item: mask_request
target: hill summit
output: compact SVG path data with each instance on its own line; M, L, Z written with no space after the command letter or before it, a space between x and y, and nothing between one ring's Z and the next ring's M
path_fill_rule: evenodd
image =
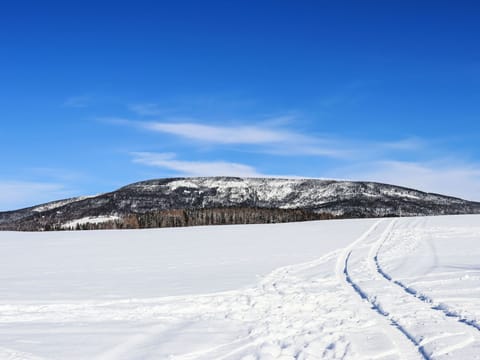
M139 228L222 224L267 223L343 218L437 215L480 213L480 203L472 202L457 198L419 191L397 186L371 182L340 181L308 179L252 178L222 177L198 177L194 178L172 178L151 180L134 183L112 192L89 197L71 198L14 211L0 212L0 229L26 231L92 229Z

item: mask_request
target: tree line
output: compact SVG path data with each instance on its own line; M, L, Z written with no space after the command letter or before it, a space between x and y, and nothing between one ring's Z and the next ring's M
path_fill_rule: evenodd
M60 224L46 226L44 230L87 230L110 229L131 229L154 228L177 227L208 225L247 224L256 224L277 223L332 219L337 217L327 213L316 213L301 209L256 208L246 207L241 208L228 208L194 209L162 210L143 213L135 213L126 215L117 220L100 223L85 223L66 228Z

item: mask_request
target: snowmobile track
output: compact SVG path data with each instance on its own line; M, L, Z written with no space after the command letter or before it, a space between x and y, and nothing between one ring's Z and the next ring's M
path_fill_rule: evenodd
M442 304L437 303L430 297L406 285L399 280L395 279L382 268L379 261L379 254L381 249L384 245L387 239L385 238L381 243L378 248L374 257L374 260L377 268L377 272L390 282L398 286L402 289L408 294L431 306L431 309L442 312L445 316L457 319L458 322L464 324L473 328L480 332L480 325L474 319L470 319L466 317L456 313L448 309L443 307Z
M382 269L378 259L380 246L386 246L385 240L391 232L395 221L381 221L345 250L343 256L338 259L343 262L342 273L344 280L355 292L359 297L367 302L372 310L388 319L391 325L402 333L415 347L422 359L442 359L446 357L464 358L465 352L479 354L476 358L480 358L480 335L477 327L470 322L452 314L446 312L441 308L433 306L428 297L414 294L408 287L402 286ZM450 331L445 333L446 328Z

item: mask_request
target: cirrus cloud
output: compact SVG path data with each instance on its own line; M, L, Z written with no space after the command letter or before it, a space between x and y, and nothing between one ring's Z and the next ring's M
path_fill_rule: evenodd
M31 206L50 201L73 196L73 192L60 183L39 182L25 181L0 181L0 211L6 211Z
M200 144L206 144L212 146L243 146L242 151L262 153L287 156L296 155L319 156L335 158L345 158L359 152L353 148L353 144L326 136L311 136L285 127L275 126L275 119L271 119L263 125L223 125L209 124L183 118L169 121L139 121L121 118L104 118L100 119L118 125L131 126L136 128L177 137L190 141L189 145Z
M221 161L184 161L176 159L176 155L171 153L134 152L131 154L135 163L172 170L186 176L230 176L253 177L263 176L252 167L248 165L238 163Z
M425 162L384 160L385 161L375 161L364 163L344 169L339 169L329 172L336 177L393 184L430 192L459 197L469 200L480 201L480 164L463 162L446 158L448 159L440 159Z

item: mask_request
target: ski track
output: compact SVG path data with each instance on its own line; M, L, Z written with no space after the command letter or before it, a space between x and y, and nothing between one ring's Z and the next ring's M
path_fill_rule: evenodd
M93 324L111 323L118 324L143 324L136 333L127 334L88 358L106 360L139 359L212 360L256 360L281 359L285 360L352 359L480 359L480 327L475 320L462 315L393 277L381 266L381 252L392 245L392 232L398 221L385 219L378 221L348 247L327 254L313 261L279 268L263 278L255 287L202 295L104 301L0 304L0 325L51 324ZM0 343L0 359L50 359L40 351L20 351ZM423 225L412 218L405 226L414 228ZM199 337L191 346L187 332ZM181 346L168 346L176 337ZM87 358L81 354L72 354L71 359Z

